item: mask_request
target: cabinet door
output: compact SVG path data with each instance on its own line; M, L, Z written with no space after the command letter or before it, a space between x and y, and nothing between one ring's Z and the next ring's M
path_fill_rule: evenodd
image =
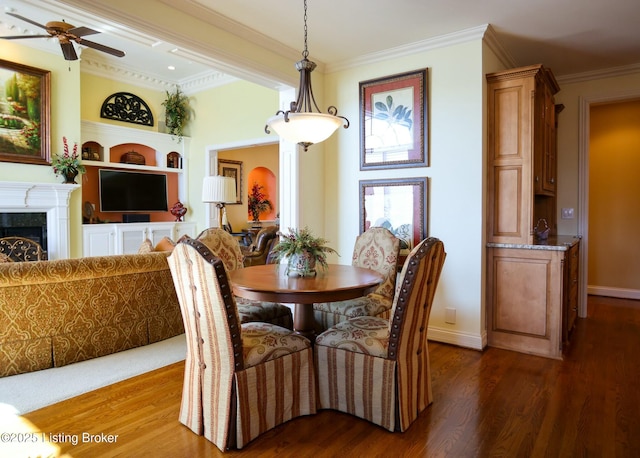
M554 358L561 359L562 329L562 305L563 273L562 262L564 255L563 251L501 248L488 248L488 286L487 290L488 314L487 326L489 345L501 348Z
M556 115L554 98L549 87L545 85L544 100L544 145L543 168L542 173L543 179L542 183L543 191L549 195L555 195L556 189L557 160L556 155Z
M531 77L490 82L488 100L489 123L488 128L488 215L489 219L488 240L497 243L530 243L533 213L532 204L532 145L533 111L532 99L534 92L534 83Z
M196 223L192 222L180 222L175 224L175 231L173 240L176 241L184 235L194 238L197 236L196 231Z
M116 230L114 226L110 225L85 225L83 228L83 256L87 257L98 256L106 256L115 254L115 246Z
M557 168L556 149L556 117L554 97L550 87L542 81L537 83L535 107L536 112L535 117L536 122L534 140L534 193L551 196L555 195L556 189L556 172Z
M117 254L136 254L147 237L147 224L141 224L127 223L117 225Z
M153 224L149 226L148 230L147 239L148 237L154 246L155 246L165 237L169 238L173 240L173 235L175 223L169 223L167 224Z

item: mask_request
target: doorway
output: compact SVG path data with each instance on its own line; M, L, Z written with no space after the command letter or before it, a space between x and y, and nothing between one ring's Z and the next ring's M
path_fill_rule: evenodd
M598 191L591 188L590 175L591 132L592 128L591 117L593 107L632 101L640 99L640 92L633 93L603 96L585 97L580 99L580 125L579 148L579 183L578 208L579 212L578 231L582 236L580 259L581 266L580 279L580 305L579 314L582 318L587 316L587 295L591 292L598 295L598 290L589 287L589 247L590 241L589 226L590 216L590 194ZM640 299L640 290L631 288L607 288L599 291L607 295ZM634 238L626 243L637 243ZM594 226L594 244L597 239ZM615 224L614 220L607 223Z
M247 198L250 187L250 173L257 167L265 167L274 173L274 181L269 198L274 201L278 213L281 206L279 176L282 168L280 158L279 144L273 142L273 138L265 138L263 142L255 140L223 145L213 145L207 148L207 153L205 163L206 175L219 175L218 160L227 160L234 163L238 167L240 192L238 196L239 204L226 204L227 216L233 228L239 230L250 224L247 210ZM205 216L208 227L217 227L217 212L212 204L206 206L206 212Z

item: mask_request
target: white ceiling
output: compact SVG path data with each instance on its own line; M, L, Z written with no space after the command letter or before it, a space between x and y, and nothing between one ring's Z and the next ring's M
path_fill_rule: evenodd
M498 40L515 65L544 64L558 76L572 75L620 67L640 67L640 2L636 0L430 0L308 0L308 44L311 60L328 65L337 65L399 47L421 42L490 24L496 33ZM128 55L120 59L91 51L85 55L175 84L213 70L206 59L184 59L189 53L171 51L177 47L163 40L64 5L64 0L0 0L2 7L41 23L62 19L77 26L83 25L103 32L91 37L92 41L124 50ZM223 28L256 42L276 44L280 48L299 56L303 46L303 0L255 1L251 0L174 0L170 4L179 4L182 11L200 16L206 8L207 18ZM43 30L5 14L0 11L0 35L41 34ZM26 39L19 42L60 53L57 42L49 39ZM177 70L167 70L168 65L174 65Z

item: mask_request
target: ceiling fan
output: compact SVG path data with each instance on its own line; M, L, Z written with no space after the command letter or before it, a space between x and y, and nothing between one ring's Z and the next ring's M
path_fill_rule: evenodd
M60 22L56 21L48 22L44 25L38 23L32 20L14 13L7 12L7 14L46 30L49 35L29 35L5 36L0 38L12 40L15 39L38 38L50 38L54 37L58 39L64 56L65 60L77 60L78 58L72 42L74 41L79 44L119 57L125 56L124 52L107 46L84 39L83 36L101 33L92 29L83 26L79 27L74 26L65 22Z

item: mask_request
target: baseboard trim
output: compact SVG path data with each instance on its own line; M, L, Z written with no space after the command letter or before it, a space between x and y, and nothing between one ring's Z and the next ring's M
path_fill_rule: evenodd
M587 288L587 293L591 295L603 296L619 298L628 299L640 299L640 290L620 288L611 287L607 287L593 286L589 285Z
M487 343L486 331L481 334L483 335L472 334L458 331L453 331L446 329L429 326L427 336L429 340L431 340L477 350L483 350Z

